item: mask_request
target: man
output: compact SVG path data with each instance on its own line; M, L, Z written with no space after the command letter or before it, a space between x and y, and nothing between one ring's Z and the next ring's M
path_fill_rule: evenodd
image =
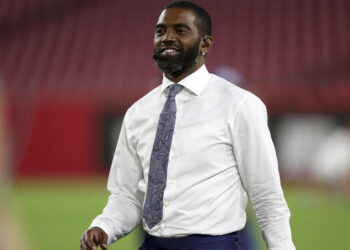
M162 84L135 103L126 113L113 161L108 182L108 188L111 194L103 213L97 217L81 239L81 249L97 249L97 245L104 249L110 244L124 236L132 230L142 221L146 234L145 240L140 250L168 249L173 250L215 250L240 249L239 232L245 225L247 196L245 191L249 192L265 241L270 249L283 250L295 249L291 239L289 220L290 214L281 189L275 153L267 125L266 107L256 96L215 75L209 73L204 65L206 56L213 44L210 17L206 11L193 3L180 1L172 3L165 7L159 18L155 28L154 45L154 59L157 65L164 73Z

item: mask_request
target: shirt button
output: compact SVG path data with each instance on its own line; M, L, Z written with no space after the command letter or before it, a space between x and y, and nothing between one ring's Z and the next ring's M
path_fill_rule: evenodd
M169 180L169 184L172 185L174 183L173 180Z
M165 201L164 203L165 207L168 207L169 205L169 201Z

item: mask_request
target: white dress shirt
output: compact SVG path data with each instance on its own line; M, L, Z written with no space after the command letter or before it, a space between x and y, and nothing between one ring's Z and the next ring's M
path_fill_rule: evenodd
M264 238L269 248L275 250L291 250L295 248L292 242L289 221L290 213L282 192L275 151L267 125L267 116L266 109L262 101L252 94L217 76L209 73L204 65L200 69L179 82L185 88L176 96L177 114L169 159L166 188L164 194L163 220L150 230L143 221L143 227L149 234L160 237L178 237L194 234L221 235L240 230L245 226L246 218L247 191L250 196ZM91 226L101 227L109 236L109 244L126 235L141 222L148 177L150 159L160 113L166 100L167 87L174 83L164 76L162 85L154 89L129 108L124 119L108 180L109 200L101 215L94 220Z

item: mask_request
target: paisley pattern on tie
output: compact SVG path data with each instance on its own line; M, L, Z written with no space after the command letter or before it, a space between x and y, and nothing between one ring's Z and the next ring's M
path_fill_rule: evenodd
M176 106L175 97L184 87L178 84L174 84L169 87L167 100L160 115L155 139L151 156L148 181L146 197L143 214L144 219L149 228L153 228L162 218L163 214L163 196L166 185L168 160L173 136L176 117Z

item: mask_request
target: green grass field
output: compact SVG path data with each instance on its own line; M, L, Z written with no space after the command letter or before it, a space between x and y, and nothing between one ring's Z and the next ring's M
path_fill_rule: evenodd
M23 181L14 185L9 194L7 203L14 216L20 221L27 239L28 239L32 250L70 250L79 249L79 240L82 233L89 225L94 217L101 212L106 202L108 194L105 188L105 181L97 180L93 181L67 181L63 182L55 181ZM294 242L298 250L346 250L350 249L349 237L350 233L350 198L345 196L296 188L285 188L285 193L292 215L291 222ZM112 245L109 250L127 250L137 249L141 242L141 230L136 230L125 238ZM261 249L267 249L263 244L260 234L257 230L257 235L261 244ZM252 219L253 223L256 228L256 220Z

